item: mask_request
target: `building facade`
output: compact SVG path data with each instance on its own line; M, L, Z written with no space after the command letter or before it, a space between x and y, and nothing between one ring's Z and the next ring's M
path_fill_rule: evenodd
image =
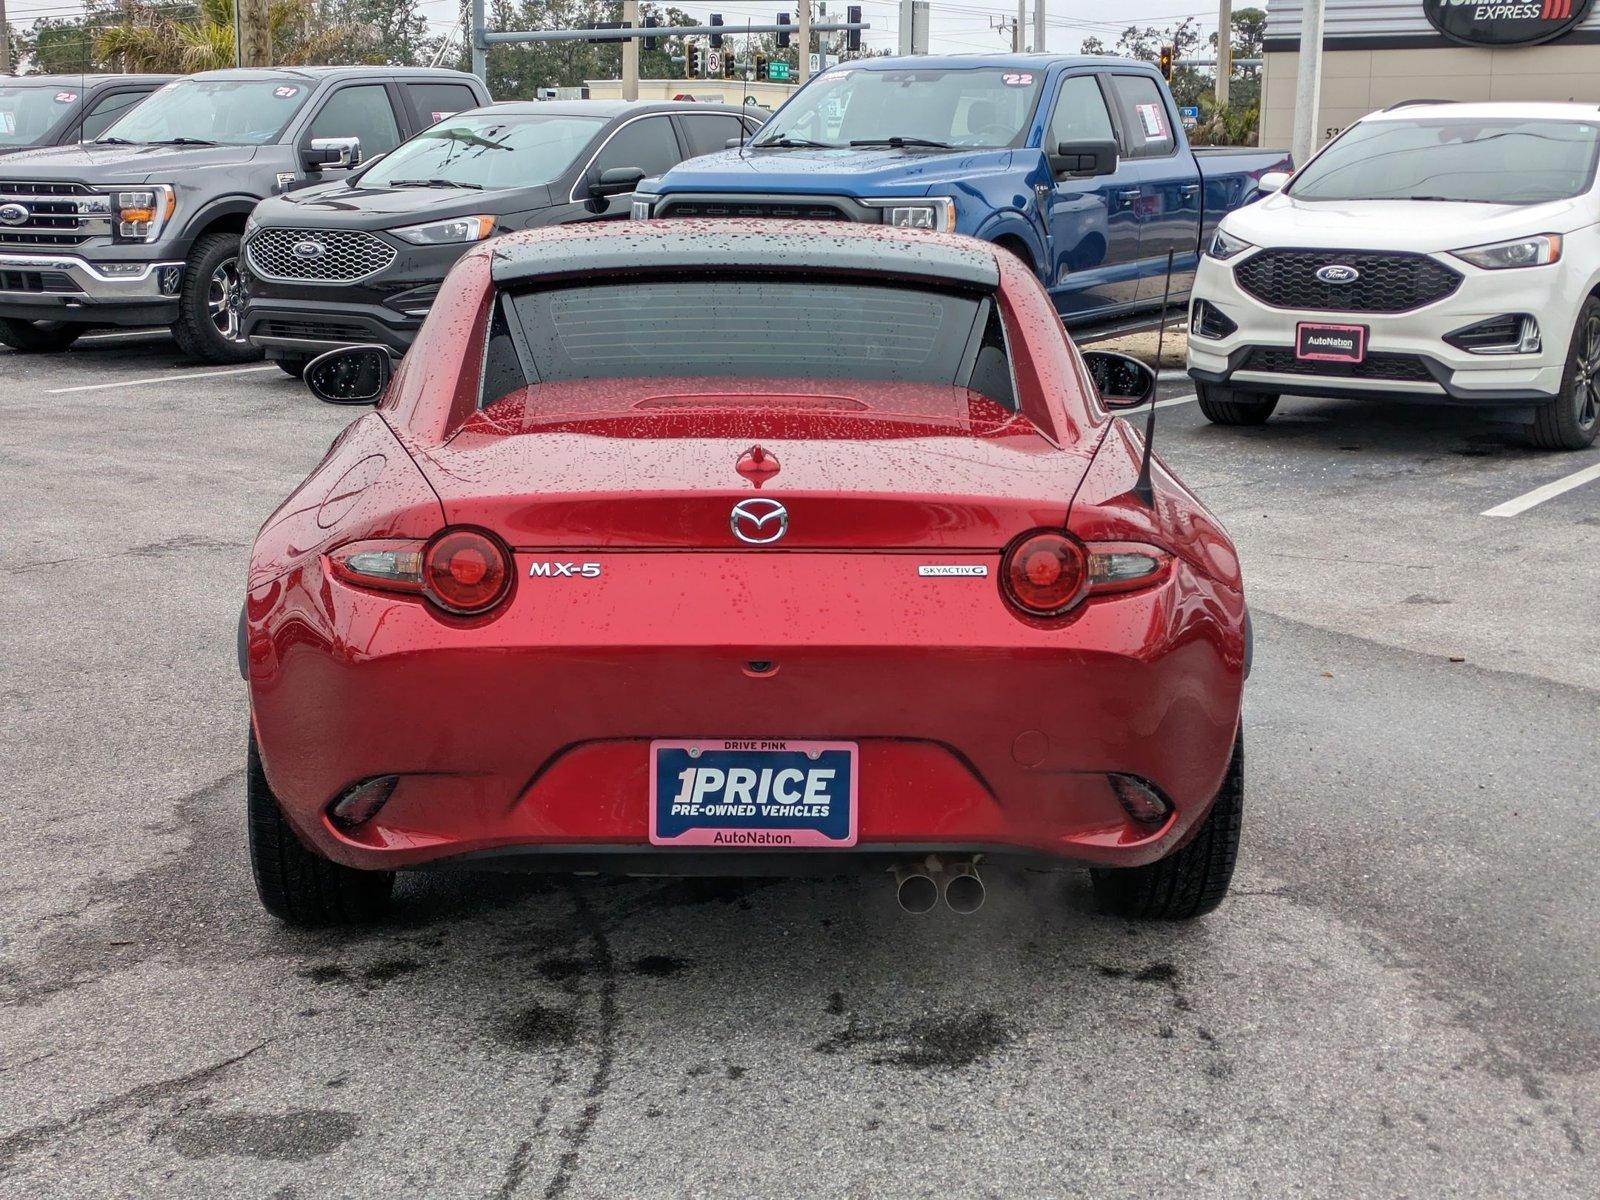
M1407 99L1600 102L1600 7L1595 0L1325 0L1324 62L1317 130L1319 145L1361 116ZM1302 0L1271 0L1265 29L1261 133L1262 146L1286 147L1292 141Z

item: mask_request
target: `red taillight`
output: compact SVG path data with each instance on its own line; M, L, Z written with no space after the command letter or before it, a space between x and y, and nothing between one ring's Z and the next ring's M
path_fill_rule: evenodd
M1087 573L1084 551L1075 540L1056 532L1038 532L1021 538L1007 551L1001 566L1002 579L1008 595L1024 611L1040 616L1055 615L1067 610L1082 597Z
M504 597L511 581L511 557L498 541L476 530L450 530L434 538L425 549L423 559L423 590L428 599L445 610L462 615L474 615L489 610Z
M396 539L371 540L347 544L327 553L333 575L349 583L377 589L421 595L437 607L455 615L478 615L496 606L508 592L512 576L511 555L499 541L486 533L470 529L445 530L427 542Z
M1003 555L1000 572L1003 594L1027 615L1048 617L1064 615L1087 596L1140 589L1160 581L1167 573L1171 556L1157 547L1134 543L1096 543L1086 546L1067 533L1041 529L1018 537Z

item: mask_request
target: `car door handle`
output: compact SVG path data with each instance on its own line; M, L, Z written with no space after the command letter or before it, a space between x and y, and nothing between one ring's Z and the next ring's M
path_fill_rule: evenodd
M1192 197L1198 194L1201 186L1197 183L1189 183L1180 186L1180 194L1185 197Z
M1141 193L1138 188L1133 188L1129 189L1123 189L1116 192L1116 196L1120 204L1124 206L1133 204L1139 197Z

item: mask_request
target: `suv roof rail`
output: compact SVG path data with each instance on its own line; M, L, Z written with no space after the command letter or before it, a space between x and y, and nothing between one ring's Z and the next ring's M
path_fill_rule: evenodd
M1447 104L1458 102L1453 100L1425 98L1414 98L1400 101L1386 107L1382 111L1386 112L1417 105Z

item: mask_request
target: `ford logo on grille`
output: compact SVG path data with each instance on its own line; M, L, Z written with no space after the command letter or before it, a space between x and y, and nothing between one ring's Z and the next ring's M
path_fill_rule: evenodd
M1315 275L1319 281L1329 284L1341 285L1353 282L1360 277L1360 273L1355 267L1345 264L1334 263L1325 265L1316 270Z
M18 226L23 224L28 220L30 213L28 208L22 204L13 202L0 205L0 224L11 226Z
M307 261L317 260L325 257L328 252L327 248L323 243L313 240L302 240L293 245L291 252L295 258Z

